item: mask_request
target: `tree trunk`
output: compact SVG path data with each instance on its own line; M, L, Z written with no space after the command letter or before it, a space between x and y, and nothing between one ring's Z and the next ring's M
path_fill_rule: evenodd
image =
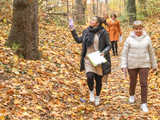
M135 0L128 0L127 10L129 19L129 24L133 24L133 21L137 20L136 19L136 7Z
M103 16L103 7L104 3L102 2L103 1L99 2L99 16Z
M97 7L96 10L97 8L96 14L98 17L99 13L99 0L97 0L96 4L97 2Z
M108 13L108 0L105 0L105 4L106 8L105 10L107 11L104 12Z
M147 16L147 12L146 5L146 0L139 0L139 1L141 12L145 17Z
M22 56L26 59L33 59L31 60L39 59L38 42L39 44L38 31L38 0L14 0L13 3L13 21L9 36L7 42L6 40L6 45L7 45L12 48L15 46L17 46L16 53L19 55L24 55Z
M94 17L96 15L96 11L95 0L91 0L94 2L92 4L93 12Z
M75 9L74 13L75 17L75 22L79 24L85 24L85 7L86 7L82 2L82 0L75 0Z

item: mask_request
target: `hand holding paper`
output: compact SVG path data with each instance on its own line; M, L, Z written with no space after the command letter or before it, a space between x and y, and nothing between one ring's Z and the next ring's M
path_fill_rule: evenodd
M93 65L94 66L96 67L97 66L103 63L106 63L107 61L102 54L103 53L101 53L98 51L91 53L87 55L87 56Z

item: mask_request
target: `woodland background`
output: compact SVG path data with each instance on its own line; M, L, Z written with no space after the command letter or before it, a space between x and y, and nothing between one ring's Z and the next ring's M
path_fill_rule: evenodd
M160 66L160 1L158 0L87 0L12 0L1 0L0 3L0 119L3 120L87 120L85 119L94 120L160 120L160 70L154 73L150 73L149 80L148 104L150 112L146 114L140 111L140 86L138 82L136 93L136 102L133 106L128 103L128 95L129 81L124 79L124 76L119 67L119 57L112 56L112 73L109 77L107 85L105 79L103 82L103 87L100 106L96 107L92 104L88 102L88 89L86 83L86 78L84 73L79 72L79 65L81 46L75 43L68 28L68 17L72 16L76 25L76 28L79 33L86 27L91 17L95 15L102 16L106 13L110 15L113 13L117 14L120 21L124 40L128 36L129 32L132 28L131 24L133 20L138 19L142 20L144 22L146 31L150 35L157 57L159 68ZM119 43L119 49L121 50L124 43Z

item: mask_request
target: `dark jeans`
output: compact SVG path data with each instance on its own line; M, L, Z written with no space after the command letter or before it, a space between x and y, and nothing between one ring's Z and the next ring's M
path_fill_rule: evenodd
M148 87L147 83L148 77L149 68L139 68L135 69L129 69L128 71L130 79L130 85L129 92L132 97L135 93L135 92L137 81L138 73L139 75L141 90L141 102L143 103L147 103L147 91Z
M112 48L113 54L114 55L118 55L118 45L117 41L111 41Z
M87 81L89 89L91 92L94 88L94 78L96 82L96 95L99 96L101 91L102 85L102 76L100 76L92 72L88 72L86 75L87 77Z

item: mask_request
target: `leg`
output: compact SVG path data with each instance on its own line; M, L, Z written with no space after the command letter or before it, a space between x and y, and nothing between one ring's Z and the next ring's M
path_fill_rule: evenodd
M128 69L128 71L130 79L130 85L129 92L130 96L134 96L135 92L136 85L137 81L138 69Z
M89 90L90 94L90 99L89 97L90 101L90 102L94 102L94 98L95 100L94 95L94 82L95 74L91 72L88 72L87 75L87 81L88 85L90 92Z
M117 57L118 55L118 43L119 42L115 41L115 50Z
M111 41L111 44L114 57L115 56L115 52L114 45L114 41Z
M100 75L95 74L96 86L96 96L100 96L100 94L102 86L102 76L98 76Z
M94 87L94 77L95 77L94 73L90 72L89 72L86 74L87 78L87 83L90 91L93 91Z
M147 93L148 87L147 83L149 70L148 68L141 68L139 71L140 82L141 88L141 100L142 104L145 103L147 103Z
M96 86L96 91L95 104L96 106L100 104L100 94L102 86L102 76L100 76L96 74L95 73Z

